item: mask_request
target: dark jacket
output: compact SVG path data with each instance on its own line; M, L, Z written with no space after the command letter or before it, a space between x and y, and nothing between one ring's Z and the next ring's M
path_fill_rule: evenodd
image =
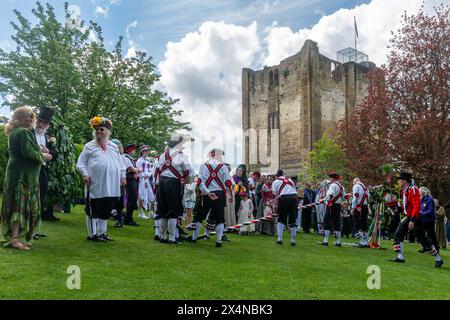
M421 199L421 212L420 216L423 222L434 222L436 218L435 205L435 204L434 200L431 195L427 195L422 198Z

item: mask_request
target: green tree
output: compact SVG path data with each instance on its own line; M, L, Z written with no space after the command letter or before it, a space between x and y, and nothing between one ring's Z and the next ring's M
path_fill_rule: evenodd
M36 23L32 23L18 11L14 11L17 21L11 23L15 32L12 38L16 45L16 50L6 52L0 49L0 94L4 100L3 105L14 109L22 105L29 105L37 107L47 106L55 111L54 124L51 133L57 138L55 147L59 152L60 158L52 164L51 202L65 202L79 192L76 183L69 182L69 175L73 180L75 158L74 143L83 144L92 139L92 131L88 125L89 118L98 115L109 117L113 122L113 136L120 139L123 144L130 143L149 144L154 153L161 152L170 132L176 128L187 129L189 124L177 120L182 113L173 109L173 105L177 101L170 99L165 93L152 89L160 78L146 53L138 52L135 57L127 58L122 56L122 37L118 41L114 51L110 52L105 48L101 26L93 22L77 21L69 14L68 3L64 4L65 16L62 22L56 17L54 9L51 5L38 2L32 12Z
M337 136L332 138L325 132L320 140L316 141L313 146L313 150L308 155L308 160L305 165L305 170L304 175L301 175L301 180L309 180L315 182L326 178L329 172L334 171L344 178L349 175L347 167L347 162L343 148L339 145Z

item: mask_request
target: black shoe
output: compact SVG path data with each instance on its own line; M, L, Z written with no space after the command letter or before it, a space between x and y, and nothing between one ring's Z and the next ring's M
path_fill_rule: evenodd
M40 233L39 232L34 235L37 236L39 238L43 237L47 237L47 234L41 233Z
M164 239L160 238L159 242L160 240L160 243L169 243L169 240L168 239Z
M161 239L159 236L155 235L153 238L153 240L158 241L162 240Z
M112 237L111 239L107 234L104 234L100 235L100 237L107 241L113 241Z
M192 236L188 238L188 242L195 243L197 242L197 239L193 239Z
M136 227L140 226L139 224L134 221L130 221L130 222L123 223L128 226L132 226Z
M220 242L216 242L215 247L218 248L222 247L222 243Z
M101 236L96 235L93 237L93 241L96 242L106 242L108 241Z
M360 248L366 248L369 246L364 245L360 243L359 243L357 247Z
M326 242L320 242L316 244L323 246L328 246L328 243Z
M388 261L392 262L401 263L405 263L405 260L404 259L400 259L397 257L394 259L388 259Z
M296 246L296 243L295 242L291 242L290 245L292 246Z
M338 247L342 247L342 244L340 243L335 243L334 246Z
M94 241L94 237L93 236L89 236L85 239L89 241Z
M37 234L35 234L32 236L34 240L39 240L40 239L38 235L37 237Z
M435 268L439 268L444 264L443 260L439 260L441 261L435 261Z
M119 222L118 222L113 226L116 228L122 228L123 226L123 224Z
M181 242L176 240L174 241L169 240L168 243L169 244L181 244Z
M279 241L276 242L276 244L281 245L283 244L283 242L279 240Z

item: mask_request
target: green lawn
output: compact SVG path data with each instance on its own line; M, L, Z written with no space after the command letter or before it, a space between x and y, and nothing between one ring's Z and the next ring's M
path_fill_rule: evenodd
M171 246L153 241L152 221L146 221L136 228L113 229L111 220L109 233L116 241L107 243L93 243L85 240L85 222L82 207L76 207L71 214L60 214L61 221L57 223L45 223L43 230L50 236L34 242L33 250L23 252L0 248L0 299L7 299L407 299L411 298L428 299L450 299L450 251L441 251L445 263L442 269L435 269L433 258L417 252L418 245L406 244L406 264L402 265L391 263L385 260L392 257L391 242L386 242L387 250L365 250L347 246L341 248L316 246L319 236L299 234L297 247L277 246L271 236L228 236L233 241L220 248L214 248L214 240ZM67 268L71 265L78 265L81 269L81 290L70 290L66 288ZM366 272L368 265L378 265L381 269L381 290L368 290L366 284L368 276ZM286 232L285 243L290 243Z

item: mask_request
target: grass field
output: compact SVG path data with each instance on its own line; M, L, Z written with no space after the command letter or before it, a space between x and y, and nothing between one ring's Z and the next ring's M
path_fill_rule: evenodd
M152 221L141 222L141 227L117 229L112 228L113 222L109 224L109 233L115 241L107 243L93 243L85 240L85 222L82 207L76 207L71 214L60 214L61 221L57 223L46 223L43 229L49 236L34 242L33 250L23 252L0 248L0 299L261 299L450 299L450 251L441 251L445 263L442 269L435 269L433 257L418 253L419 245L406 244L406 264L400 265L385 261L393 256L390 241L384 243L388 250L378 250L360 249L348 246L340 248L316 246L321 237L300 233L297 247L290 247L287 232L284 246L277 246L271 236L244 236L230 235L231 242L226 242L222 248L214 248L214 239L175 246L153 242ZM81 290L70 290L66 288L67 267L75 264L81 268ZM381 270L381 290L367 290L368 265L378 265Z

